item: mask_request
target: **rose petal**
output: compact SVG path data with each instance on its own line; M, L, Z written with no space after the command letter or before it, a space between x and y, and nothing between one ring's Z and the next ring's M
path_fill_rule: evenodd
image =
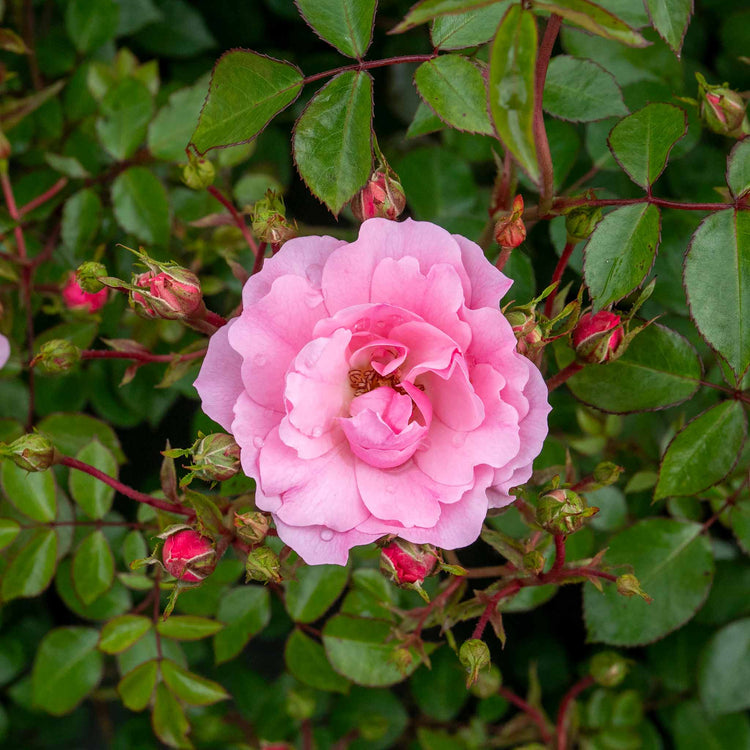
M258 462L259 453L268 435L278 424L281 414L257 404L244 390L238 398L234 406L234 416L230 430L241 449L240 454L240 459L243 471L247 476L258 479L259 475Z
M467 296L467 306L474 308L486 307L497 308L501 299L508 291L513 284L513 280L505 276L493 265L488 262L481 247L475 243L460 235L452 235L461 250L463 265L469 277L471 286L471 294Z

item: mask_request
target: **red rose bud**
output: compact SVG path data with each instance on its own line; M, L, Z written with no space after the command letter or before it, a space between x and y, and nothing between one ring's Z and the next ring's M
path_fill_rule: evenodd
M356 219L361 222L371 218L385 218L391 220L397 219L404 210L406 203L405 193L395 173L389 169L378 169L372 174L368 183L351 201L350 207Z
M165 539L162 551L162 560L165 568L173 576L179 580L187 582L200 582L213 572L216 565L216 554L212 541L191 528L176 531Z
M7 458L14 462L19 468L31 472L42 471L46 470L54 463L55 453L54 445L43 435L36 433L31 433L22 436L8 445L0 445L0 457Z
M95 294L105 289L100 279L108 277L107 269L103 264L93 261L87 261L80 265L75 273L75 277L80 287L84 292Z
M401 539L397 539L384 546L381 550L380 566L382 573L398 586L406 588L418 588L434 570L438 560L434 547L430 545L417 545Z
M274 247L279 247L285 242L297 236L299 231L295 222L287 221L284 201L282 196L274 191L269 189L263 198L257 201L253 206L252 225L253 233L262 241L267 243Z
M741 95L735 91L728 88L728 84L718 85L709 85L701 74L695 73L699 86L698 96L699 102L699 113L706 126L713 132L735 138L741 138L750 133L750 126L746 114L746 104Z
M554 489L541 496L537 504L536 519L537 523L548 532L556 535L573 533L582 527L586 518L593 516L598 512L598 508L589 508L581 496L569 489Z
M495 225L494 234L496 241L501 248L508 249L512 249L518 247L526 238L526 228L522 218L524 207L524 202L521 195L517 195L514 200L511 212L499 219Z
M600 311L596 313L585 313L579 320L572 333L572 344L580 361L590 364L601 364L607 362L616 357L620 345L624 337L621 319L618 315L608 311Z
M93 313L100 309L105 303L107 299L108 289L102 288L94 294L83 289L77 279L76 275L71 273L62 290L62 298L64 303L68 309L85 311L89 313Z
M59 374L69 371L74 365L78 363L81 357L80 349L70 342L64 339L53 339L42 345L38 353L31 362L32 366L40 366L45 373L52 374Z
M157 317L165 319L182 320L199 317L205 309L199 278L193 273L176 265L166 265L157 273L152 270L133 277L133 285L144 291L140 292L131 290L130 297L131 306L143 313L147 317Z
M240 469L240 449L232 436L224 433L216 433L204 437L195 443L192 449L193 464L191 468L197 478L210 482L219 481L225 481L236 475Z
M488 668L491 664L490 654L489 649L485 642L480 639L471 639L464 642L459 649L459 660L466 670L468 674L466 685L467 689L471 687L478 679L480 671Z
M604 651L598 653L592 658L589 671L596 683L604 687L617 687L625 678L628 671L628 660L623 657L619 654L613 651Z

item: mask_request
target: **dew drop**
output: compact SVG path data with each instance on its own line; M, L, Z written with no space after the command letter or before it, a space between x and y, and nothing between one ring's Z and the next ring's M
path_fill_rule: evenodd
M263 447L265 440L257 435L252 441L254 446L259 449Z
M320 539L327 542L332 540L334 536L334 532L329 529L324 529L320 531Z
M383 330L386 326L386 322L383 320L377 320L375 324L375 328L379 330Z
M258 354L254 356L253 361L254 364L259 367L262 367L266 365L268 360L263 354Z
M352 328L353 332L359 332L369 330L370 326L370 320L367 318L361 318L356 322Z
M318 438L322 435L324 431L322 427L318 426L317 425L314 429L313 427L312 434L313 438Z
M393 328L402 324L406 319L401 315L394 314L388 317L387 321L389 328Z
M304 294L303 297L305 303L308 307L312 309L318 306L322 301L322 296L319 292L315 291L311 291Z
M321 282L322 278L322 266L318 264L311 264L306 270L306 276L309 282L316 287L320 287Z

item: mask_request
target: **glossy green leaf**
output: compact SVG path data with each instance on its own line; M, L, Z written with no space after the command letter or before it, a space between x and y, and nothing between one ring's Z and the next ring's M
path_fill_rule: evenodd
M343 54L360 60L366 52L371 42L375 11L377 0L296 0L296 4L302 16L317 34Z
M349 71L337 75L313 97L296 124L293 139L294 156L300 175L313 193L336 215L364 184L370 176L372 165L372 77L365 71Z
M457 689L466 679L466 673L454 651L447 647L440 647L430 659L431 667L424 665L420 666L409 681L412 697L422 713L438 722L449 722L455 719L470 696L468 691Z
M540 178L533 132L533 117L535 97L534 78L537 47L537 31L534 15L519 5L513 5L507 12L500 25L492 45L488 86L489 111L497 135L519 164L535 182Z
M698 700L681 701L676 707L672 719L672 732L675 750L695 750L695 748L715 750L732 750L750 747L750 721L746 714L740 713L711 717L703 710Z
M202 154L212 148L244 142L254 138L267 124L270 120L294 101L301 91L303 78L301 71L295 66L248 50L232 50L221 57L214 68L207 98L191 141L198 152Z
M747 422L742 403L728 400L708 410L693 420L680 431L671 442L663 458L654 497L658 499L676 495L685 496L697 494L719 482L730 472L744 443L747 430Z
M118 684L117 691L124 705L132 711L141 711L147 707L151 700L158 674L158 661L154 659L141 664L124 675Z
M54 476L53 471L33 472L28 472L18 467L9 460L3 460L1 466L2 486L6 497L21 513L38 522L47 523L55 519L57 506Z
M96 648L99 637L98 630L82 627L65 627L50 631L40 643L35 659L32 674L32 692L34 705L55 716L60 716L71 712L100 682L103 672L103 658Z
M126 614L109 621L102 629L98 646L99 650L109 654L119 653L129 648L151 629L153 623L149 618L142 615Z
M75 253L80 253L90 249L99 229L101 208L101 202L97 194L89 187L76 193L67 200L63 208L61 236L66 247Z
M76 592L84 605L89 605L101 595L111 588L114 577L114 559L109 543L101 530L96 530L86 537L79 546L74 556L72 566L73 581Z
M344 590L348 579L348 570L344 567L336 565L317 565L301 567L296 572L296 580L289 581L286 587L285 605L291 618L298 622L312 622L320 618L332 605Z
M727 167L727 184L733 197L738 198L746 193L750 190L750 139L746 138L737 143L732 149L728 158Z
M0 518L0 550L4 549L13 543L20 532L21 528L19 524L16 520L9 518Z
M616 361L602 365L588 366L572 377L566 383L575 396L585 403L605 411L623 413L665 408L685 401L695 393L699 386L701 367L697 354L688 341L675 332L657 324L652 324L636 336L624 354Z
M391 657L395 647L394 643L388 641L392 625L384 621L353 617L346 615L335 615L326 622L323 631L323 642L328 659L335 671L359 685L374 687L383 687L392 685L403 680L416 669L421 661L415 651L411 664L401 672ZM430 644L426 644L428 653Z
M735 504L730 513L730 525L740 547L744 550L746 554L750 554L750 501L743 501Z
M711 214L701 224L694 234L684 261L684 281L691 315L698 329L711 347L721 355L737 376L743 374L750 363L750 323L746 314L750 307L750 211L736 211L729 209Z
M483 75L479 68L467 58L457 55L445 55L423 63L417 70L414 79L419 93L424 100L444 122L459 130L476 133L491 134L492 129L486 109L486 88Z
M156 694L152 714L152 727L157 737L165 744L179 750L192 748L193 746L187 736L190 731L190 724L181 705L164 683L159 683L156 688Z
M161 662L161 675L172 693L182 700L191 705L201 706L210 705L230 697L226 691L220 684L208 679L192 673L170 660L165 660Z
M416 26L444 15L458 14L491 5L498 0L423 0L414 5L400 23L390 33L402 33Z
M652 267L660 237L660 211L654 204L640 203L618 208L608 214L597 225L584 248L584 278L594 302L594 309L598 310L621 299L641 284Z
M535 0L533 8L559 15L567 22L577 26L595 35L610 39L632 47L644 47L648 45L648 41L637 31L631 27L623 20L596 3L585 0Z
M562 119L578 122L587 122L627 114L628 110L623 101L621 91L613 76L607 71L592 61L559 54L550 60L544 90L543 107L549 114Z
M619 121L612 130L608 139L609 146L616 160L636 184L646 188L655 182L664 170L671 148L687 133L687 119L685 111L671 104L659 103L651 103Z
M109 449L120 463L124 462L125 457L122 451L118 437L110 425L87 414L56 412L45 417L38 425L38 430L50 439L58 450L65 454L74 456L95 437L99 440L102 445Z
M611 539L604 560L608 566L630 565L642 588L653 600L650 604L639 596L625 597L620 595L614 585L607 585L601 593L589 584L584 589L584 611L589 640L622 646L637 646L652 642L664 636L687 622L704 602L711 587L714 565L710 542L702 533L702 525L661 518L651 518L637 523Z
M87 516L97 519L103 518L110 509L115 493L114 489L100 480L81 471L71 468L69 478L69 486L71 495ZM116 478L118 473L117 462L112 453L99 442L96 437L77 453L76 459L93 466L111 477Z
M679 56L693 9L693 0L644 0L654 28L675 53Z
M441 130L445 128L445 124L440 119L424 102L420 101L416 111L407 131L406 138L414 138Z
M500 0L490 5L461 13L439 16L434 19L431 30L431 40L435 48L452 50L481 45L492 39L502 18L510 4L512 0Z
M159 111L149 126L147 143L150 153L159 159L178 162L186 160L185 152L204 103L208 84L205 78L203 78L193 86L178 90L171 95L167 103Z
M65 7L65 24L67 31L77 50L82 53L92 52L114 37L117 30L119 18L119 5L113 0L69 0Z
M6 602L12 599L22 597L27 598L36 596L43 592L49 585L54 575L58 543L57 537L53 529L47 528L37 530L12 559L3 573L2 582L2 601Z
M224 624L208 618L189 615L171 615L168 619L158 621L156 630L163 636L185 641L199 640L216 634L224 628Z
M247 586L233 589L222 596L216 616L219 621L226 624L226 628L214 636L214 646L215 662L219 664L230 660L240 653L252 636L264 629L270 620L270 596L268 590L260 586Z
M109 90L100 103L101 116L96 123L96 131L100 142L107 152L119 162L132 156L145 137L148 124L153 114L153 102L151 94L144 84L135 78L126 78L116 84Z
M335 672L328 661L323 646L301 631L294 629L288 639L284 651L285 662L290 673L301 682L316 689L331 692L345 693L349 690L350 682Z
M108 620L121 615L129 611L133 605L131 593L127 590L117 578L109 590L88 606L83 604L77 595L73 584L70 559L66 558L60 562L55 580L55 587L57 592L67 608L83 619L98 621Z
M170 230L169 205L164 187L155 175L149 170L143 167L131 167L117 177L112 184L111 195L116 220L121 228L146 244L164 246L168 245Z
M698 676L698 685L701 702L711 715L732 713L750 708L750 671L742 666L750 663L750 617L732 623L718 631L711 639L701 655Z

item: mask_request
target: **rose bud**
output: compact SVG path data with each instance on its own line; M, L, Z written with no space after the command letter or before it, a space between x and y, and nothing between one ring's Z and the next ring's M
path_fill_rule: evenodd
M266 514L256 511L242 514L235 514L234 519L234 525L238 536L244 541L250 544L256 545L262 543L266 537L270 526L270 518Z
M572 209L565 214L565 224L567 235L569 241L579 242L588 239L603 215L601 208L597 206L580 206Z
M480 672L477 676L477 681L469 688L472 694L481 699L485 699L497 694L502 685L502 675L498 667L491 664L489 670Z
M634 574L623 574L618 577L616 581L616 586L618 593L626 597L639 596L649 603L653 601L651 597L646 594L641 588L640 583Z
M593 516L598 512L598 508L588 508L581 496L569 489L554 489L543 495L538 502L536 514L537 523L549 533L557 535L565 535L573 533L581 528L586 518Z
M195 157L191 154L189 163L183 168L182 179L183 183L188 187L194 190L201 190L207 188L213 183L215 176L215 169L213 165L209 160Z
M387 168L376 170L371 176L369 181L365 186L351 201L350 207L356 219L361 222L371 218L383 218L391 220L397 219L404 210L406 203L405 193L397 177L393 171Z
M383 574L390 580L398 586L404 588L418 589L424 581L434 570L438 560L434 547L430 545L419 545L400 539L396 539L381 548L380 568Z
M108 277L108 273L106 268L102 263L91 261L87 261L80 265L76 271L75 276L78 283L83 291L92 294L99 292L105 288L99 279Z
M596 313L589 312L582 315L572 332L571 338L573 347L579 360L589 364L603 364L617 357L619 347L624 337L620 316L608 311L603 310Z
M252 550L248 555L245 566L246 578L246 582L253 580L265 583L273 582L277 583L281 582L282 578L280 573L281 565L278 555L270 548L266 546L262 546Z
M623 657L619 654L613 651L604 651L595 654L591 661L589 670L596 683L604 687L616 687L623 681L627 674L628 670L628 660Z
M483 640L474 638L466 641L462 644L459 650L459 659L461 663L465 668L468 674L466 685L467 689L471 687L478 679L480 671L491 666L491 662L489 648Z
M699 113L706 126L713 132L735 138L741 138L750 133L750 124L747 119L745 102L742 96L735 91L728 88L728 84L717 85L708 84L703 76L697 73L696 77L699 84L698 96L699 100Z
M20 468L30 472L43 471L47 469L54 463L55 449L50 440L38 433L30 433L20 437L8 445L0 445L0 456L10 459Z
M142 292L130 291L130 305L148 317L157 317L165 319L182 320L199 317L205 310L200 282L197 276L190 271L179 266L170 264L162 266L158 274L151 270L133 277L133 285L143 290Z
M496 224L494 230L494 236L499 246L504 249L512 249L518 247L526 238L526 228L522 218L524 207L523 196L517 195L514 199L511 212L499 219Z
M93 293L84 290L77 279L77 275L71 272L61 292L63 301L67 308L73 310L82 310L89 313L93 313L100 309L105 303L107 299L108 291L106 288L102 288L98 291Z
M545 564L545 557L537 550L532 550L524 555L522 560L524 569L529 571L536 575L542 572Z
M261 240L276 248L280 247L284 242L297 236L298 232L296 222L289 222L286 217L286 211L283 197L274 191L269 189L263 198L257 201L253 208L252 225L253 233Z
M64 339L53 339L43 344L38 353L31 362L32 365L40 365L43 370L49 374L59 374L69 371L74 365L78 363L81 357L80 349L70 342Z
M192 449L193 464L191 468L197 478L210 482L228 480L237 474L240 469L240 449L232 436L224 433L215 433L204 437L195 443Z
M534 315L520 310L514 310L507 313L506 317L512 328L517 340L517 350L519 354L528 358L538 366L541 359L541 353L544 347L544 336L541 328L537 323Z
M162 560L165 568L173 576L179 580L190 583L199 582L203 580L212 573L216 565L216 553L212 541L191 528L182 528L169 535L165 540L162 551Z

